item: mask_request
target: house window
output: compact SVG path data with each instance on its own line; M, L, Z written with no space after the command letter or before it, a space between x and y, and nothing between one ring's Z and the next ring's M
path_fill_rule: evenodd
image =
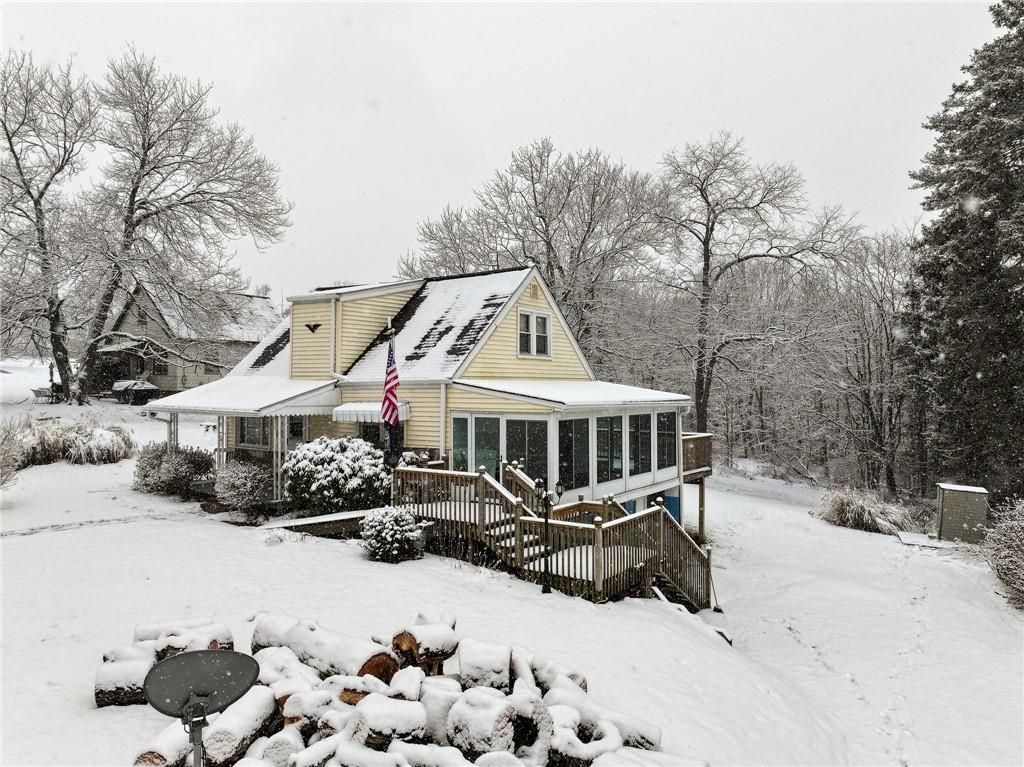
M135 307L136 321L138 326L142 328L146 328L148 324L148 315L144 307L140 304L136 302Z
M677 450L676 429L676 414L672 412L658 412L657 417L657 469L663 469L675 466L677 461L676 454Z
M287 440L287 446L289 450L306 441L306 418L302 416L289 416L287 424L288 435Z
M164 376L168 375L168 363L166 359L162 357L154 357L152 364L152 371L154 375L159 375Z
M589 470L589 419L577 419L563 420L559 422L559 478L567 488L578 488L590 485Z
M382 423L359 423L359 438L373 445L379 449L383 450L385 443L385 425ZM398 426L399 437L404 446L404 423L400 422Z
M269 445L269 434L268 423L265 418L257 417L243 417L238 419L238 437L240 445L256 447L265 447Z
M651 471L651 414L636 414L629 416L629 474L634 475L646 473Z
M206 358L204 362L204 374L209 375L219 375L222 371L218 364L220 361L219 349L211 349L203 356Z
M550 316L542 313L520 310L519 315L518 338L518 350L520 355L537 356L550 356Z
M547 479L548 473L547 460L548 456L547 435L547 421L512 419L506 419L506 447L505 456L508 461L518 461L523 471L532 479L540 477Z
M622 416L613 416L611 417L597 417L596 422L596 449L597 479L598 483L621 479L623 475L622 446Z
M452 421L452 447L451 466L454 471L467 471L469 466L469 419L465 417L454 417Z

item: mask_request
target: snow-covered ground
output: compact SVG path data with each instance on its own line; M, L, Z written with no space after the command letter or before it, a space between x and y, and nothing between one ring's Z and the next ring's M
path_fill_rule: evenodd
M818 495L811 488L717 475L710 483L708 502L715 582L725 613L693 616L655 601L631 600L599 606L557 594L542 597L537 587L456 561L433 557L400 565L371 564L353 542L276 535L273 531L235 527L207 518L196 505L131 491L132 461L102 467L60 464L26 469L3 497L0 524L2 595L2 764L126 764L141 741L167 724L166 718L143 706L96 709L92 701L92 680L103 651L128 642L134 624L207 616L228 622L243 647L248 639L247 616L268 609L316 619L338 632L359 636L391 631L426 607L458 615L461 632L480 639L516 643L581 669L597 701L662 726L666 750L721 764L1021 764L1022 748L1022 619L1005 605L987 568L962 551L910 548L889 537L838 529L807 516ZM138 408L105 404L88 407L32 406L34 412L73 418L86 411L131 424L141 442L163 438L163 424L141 418ZM32 376L26 372L0 374L4 416L21 415L31 406L7 395ZM210 447L215 437L195 423L181 423L181 440ZM706 624L719 624L733 636L731 648Z

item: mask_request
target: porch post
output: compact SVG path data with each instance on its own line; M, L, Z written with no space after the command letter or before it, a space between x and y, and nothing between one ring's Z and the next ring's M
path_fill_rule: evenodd
M281 495L280 468L280 445L278 437L278 420L275 415L270 418L270 437L272 460L273 488L273 500L280 500Z
M223 416L217 416L217 450L215 463L218 470L223 469L226 463L226 447L227 441L226 428L227 418Z
M702 543L706 540L705 533L705 479L703 476L699 481L698 486L699 490L698 511L698 531L700 539Z
M172 453L177 452L178 444L178 414L171 412L167 422L167 452Z
M681 410L677 410L677 462L679 481L679 518L680 526L684 527L685 469L683 435L683 416Z
M595 601L601 600L603 596L604 567L603 550L603 521L601 517L596 517L593 524L593 561L592 565L595 594Z

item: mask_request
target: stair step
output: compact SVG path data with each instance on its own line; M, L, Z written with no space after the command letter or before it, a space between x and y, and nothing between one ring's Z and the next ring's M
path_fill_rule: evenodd
M528 547L524 547L523 556L523 560L524 564L529 564L538 560L544 557L548 549L544 545L540 544Z
M532 544L537 543L542 540L540 536L532 534L527 534L523 536L524 550ZM501 547L507 549L514 549L515 545L515 541L514 537L497 540L496 543Z

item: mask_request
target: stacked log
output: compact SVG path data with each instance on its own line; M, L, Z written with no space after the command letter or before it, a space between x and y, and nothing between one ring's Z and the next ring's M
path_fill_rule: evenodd
M212 716L203 738L209 767L523 767L527 765L558 767L683 764L693 763L675 756L666 763L657 752L662 734L657 728L606 708L589 697L585 676L569 666L510 645L457 637L454 616L422 614L384 642L351 638L330 631L317 623L264 612L253 619L252 649L261 669L257 685L219 715ZM209 620L137 627L135 644L106 653L98 678L119 682L122 696L131 696L160 653L202 648L206 639L226 644L231 635ZM158 733L135 757L136 767L188 767L189 743L177 721Z

